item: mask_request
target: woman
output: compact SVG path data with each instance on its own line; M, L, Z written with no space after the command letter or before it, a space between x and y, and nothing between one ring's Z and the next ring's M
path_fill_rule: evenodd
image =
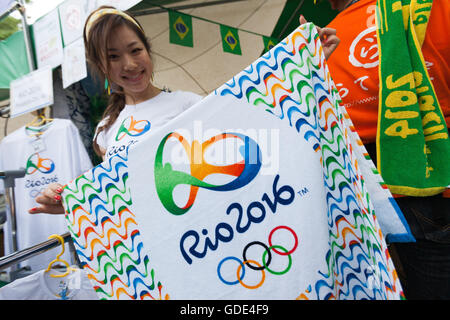
M137 143L142 135L146 134L149 130L162 125L202 99L202 97L193 93L179 91L172 93L164 92L152 84L153 64L150 54L150 46L143 30L138 21L128 14L108 6L103 6L93 12L87 19L84 30L84 39L88 63L101 79L106 79L108 84L108 91L112 89L109 104L104 113L103 118L98 125L94 139L94 149L104 160L116 154ZM41 213L60 214L64 213L60 194L63 190L63 186L55 183L48 186L36 199L40 206L30 209L29 214ZM328 28L317 28L324 48L324 53L327 59L339 43L335 30ZM304 18L300 23L305 23Z

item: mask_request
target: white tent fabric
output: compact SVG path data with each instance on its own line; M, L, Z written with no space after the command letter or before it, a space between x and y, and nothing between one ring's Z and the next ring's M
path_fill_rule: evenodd
M242 31L239 34L242 51L242 56L223 52L220 34L219 25L193 18L194 47L192 48L169 43L169 26L168 12L138 17L151 41L155 66L155 83L160 86L166 86L173 90L187 90L203 95L208 94L227 81L235 74L253 62L263 51L263 41L261 36ZM182 11L191 15L201 17L216 22L263 35L270 36L275 25L285 4L286 0L247 0L196 8ZM211 1L197 1L181 1L182 4L206 3Z

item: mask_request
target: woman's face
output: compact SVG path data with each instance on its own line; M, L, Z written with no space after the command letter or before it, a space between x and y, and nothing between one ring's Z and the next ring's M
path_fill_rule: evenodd
M112 82L122 87L124 91L127 100L131 98L135 104L148 99L151 77L153 70L153 65L150 57L144 45L135 32L127 26L119 26L110 34L112 35L108 41L108 46L106 55L109 63L109 77Z

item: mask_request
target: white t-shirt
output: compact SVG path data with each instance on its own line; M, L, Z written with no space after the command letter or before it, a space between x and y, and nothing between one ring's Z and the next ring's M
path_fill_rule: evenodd
M15 189L18 250L22 250L48 240L49 236L53 234L62 234L68 231L64 215L38 214L29 214L28 210L36 206L35 197L51 183L56 182L64 185L86 171L92 168L92 163L82 142L77 128L70 120L60 119L54 119L37 141L24 126L6 136L0 143L0 171L26 168L26 176L15 180ZM33 271L45 269L62 249L58 247L33 257L28 260L21 262L21 266L30 266ZM10 217L10 212L8 212L8 221L4 224L5 254L12 253ZM66 246L66 251L62 258L70 262L69 246ZM0 193L4 193L3 180L0 180Z
M82 269L77 269L66 276L58 278L49 276L58 272L52 270L46 274L44 269L23 278L18 279L5 286L0 289L0 300L100 300L87 276L87 273Z
M123 152L127 147L135 144L150 131L160 127L202 99L202 96L196 94L191 92L180 91L170 92L161 91L158 95L144 102L134 105L126 105L119 115L117 119L109 129L96 134L94 139L100 147L106 151L105 156L105 160L116 154ZM105 124L105 119L98 124L97 129Z

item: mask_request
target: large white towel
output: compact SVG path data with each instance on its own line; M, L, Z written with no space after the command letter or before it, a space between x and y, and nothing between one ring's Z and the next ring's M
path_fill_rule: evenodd
M339 98L327 68L317 32L312 24L306 24L296 30L280 44L193 107L154 132L124 153L115 156L69 184L63 193L68 223L79 255L99 296L107 299L401 299L403 293L384 239L371 198L371 192L376 193L387 219L398 219L397 229L389 232L409 235L399 213L391 203L389 191L383 189L375 171L362 169L358 162L367 160L356 133L352 132L345 110L338 105Z

